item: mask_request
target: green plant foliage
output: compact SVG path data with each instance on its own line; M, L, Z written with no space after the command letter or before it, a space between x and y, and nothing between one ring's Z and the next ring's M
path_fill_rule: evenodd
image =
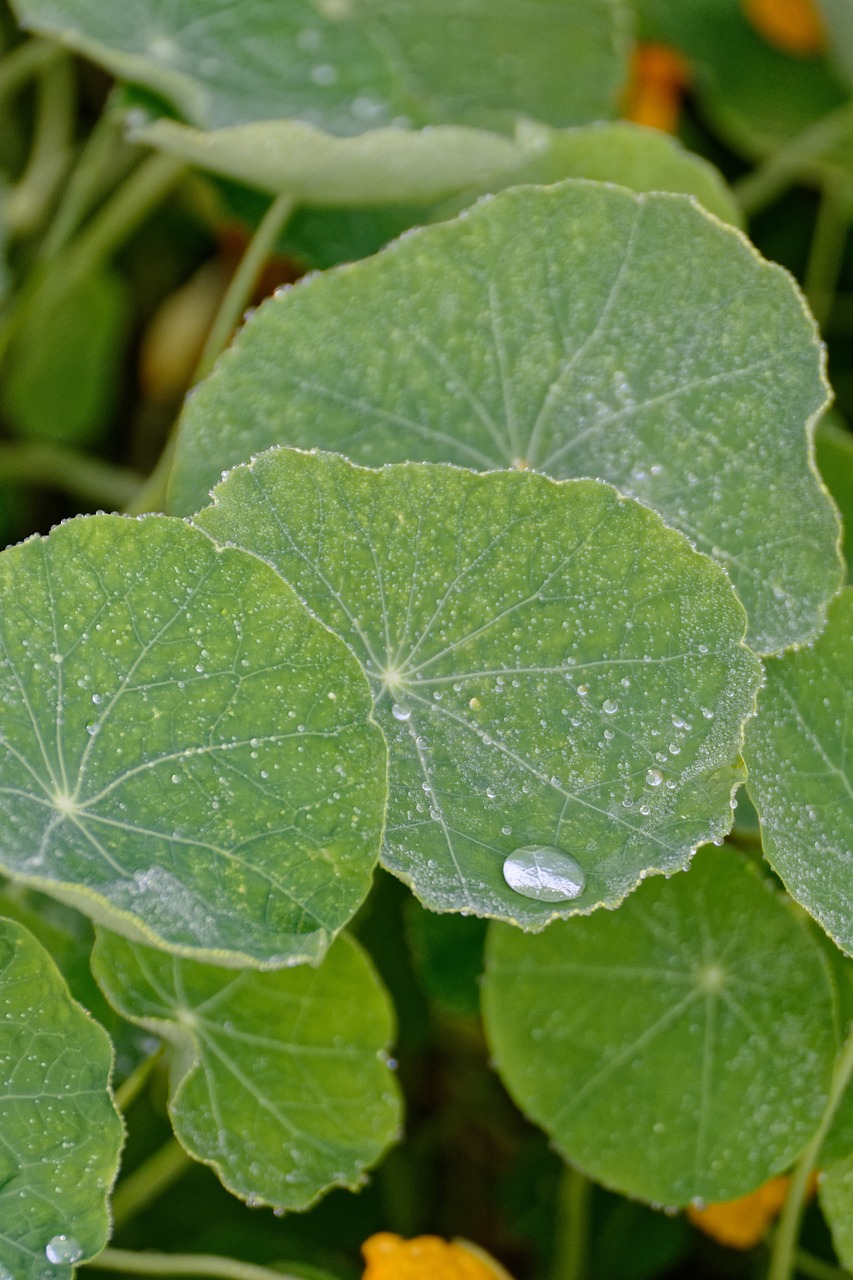
M389 1000L365 954L346 936L336 941L318 968L302 967L265 973L228 970L170 956L100 931L93 955L93 970L107 997L122 1015L165 1037L172 1044L170 1114L178 1139L192 1156L211 1165L230 1191L251 1203L302 1210L335 1185L356 1189L364 1180L364 1172L399 1134L400 1099L385 1056L393 1030Z
M5 417L18 433L28 437L84 446L100 439L116 402L117 372L126 344L129 301L124 283L116 273L105 271L89 276L57 298L42 293L28 311L9 356L0 385L0 403Z
M832 1165L821 1173L819 1185L820 1204L832 1232L833 1244L843 1267L850 1269L853 1265L853 1153L847 1158Z
M3 870L129 935L221 963L273 966L318 958L366 895L385 809L385 753L362 675L341 644L309 616L290 590L265 565L241 553L221 550L200 532L166 516L136 520L100 515L68 522L50 534L4 552L0 561L0 730L0 810L3 815Z
M678 195L636 195L605 185L571 181L551 188L524 188L499 195L453 223L420 231L368 262L318 276L264 305L186 408L173 476L172 506L181 513L196 509L219 471L272 444L321 445L368 464L407 459L444 460L478 468L532 467L559 477L596 474L643 500L726 566L750 619L750 642L760 651L774 651L817 630L828 598L840 583L836 516L810 458L807 426L827 401L815 328L787 274L760 259L745 240Z
M848 83L853 82L853 10L848 0L818 0L818 6L822 15L828 38L830 57Z
M106 1198L117 1172L124 1129L108 1092L113 1053L106 1033L75 1003L50 957L23 926L0 919L0 1048L0 1274L20 1280L64 1280L72 1274L72 1264L100 1252L107 1240L109 1223Z
M832 418L824 418L818 425L815 440L817 465L842 515L843 526L842 545L848 568L848 581L850 577L850 567L853 563L853 434Z
M648 870L680 869L703 838L723 835L731 824L730 796L739 779L740 725L752 707L759 665L742 643L744 616L722 571L645 508L596 481L557 483L531 473L503 472L483 475L446 466L410 464L369 471L337 457L277 449L230 473L196 521L217 540L241 546L268 560L294 586L313 613L347 641L365 668L390 749L390 796L382 864L410 884L427 907L501 917L537 929L556 917L619 902ZM505 858L532 844L557 847L581 863L584 891L522 896L506 880Z
M836 1048L831 977L820 945L755 869L730 850L708 848L700 853L688 875L644 885L618 912L553 926L537 938L497 925L490 929L483 997L487 1031L499 1073L521 1108L546 1130L566 1158L606 1185L649 1201L679 1205L696 1198L717 1202L743 1195L789 1165L816 1127L827 1097Z
M759 697L759 714L747 727L744 755L749 769L748 788L760 816L764 853L794 898L806 908L846 953L853 953L853 888L850 877L850 835L853 828L853 782L848 774L853 726L853 688L849 677L853 664L853 589L848 588L831 604L828 624L821 637L809 647L767 662L766 685Z

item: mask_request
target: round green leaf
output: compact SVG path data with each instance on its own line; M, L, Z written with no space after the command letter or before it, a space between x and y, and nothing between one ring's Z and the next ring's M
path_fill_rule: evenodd
M107 997L121 1014L173 1042L170 1112L177 1138L193 1157L213 1166L226 1188L251 1203L302 1210L335 1185L356 1189L364 1180L364 1172L399 1135L400 1098L385 1055L393 1033L390 1000L363 951L345 935L336 941L318 968L306 966L273 972L233 971L170 956L101 932L93 954L93 970Z
M198 531L173 518L81 517L0 556L0 862L3 870L128 935L222 963L274 966L318 958L365 897L378 847L385 799L385 754L379 729L370 722L370 694L355 661L268 567L241 552L223 551Z
M853 749L853 589L847 588L831 604L826 630L810 647L767 662L766 685L759 697L759 713L747 727L744 755L749 771L748 789L760 817L764 853L794 898L800 902L844 951L853 955L853 778L849 764Z
M0 922L0 1263L0 1274L20 1280L64 1280L72 1275L72 1263L87 1260L102 1250L110 1233L106 1197L116 1175L124 1128L108 1091L113 1054L107 1035L73 999L49 955L24 927L7 919ZM61 1266L50 1261L60 1253L69 1260Z
M738 758L743 718L751 712L760 666L742 642L744 615L722 570L648 510L598 481L554 482L542 476L507 471L484 475L440 465L404 464L370 472L335 456L276 449L231 473L196 521L216 539L250 549L275 567L317 615L350 644L367 673L390 751L390 796L383 862L435 910L465 910L541 929L552 918L619 902L648 871L681 868L701 841L729 830L732 790L742 776ZM518 849L533 845L553 846L579 862L586 884L580 895L524 897L507 883L504 861Z
M820 1173L819 1192L820 1205L831 1231L833 1244L841 1264L849 1270L853 1265L853 1154L831 1165Z
M729 849L703 849L687 876L647 884L615 914L557 924L536 938L494 925L490 931L483 994L487 1033L499 1073L520 1107L551 1136L564 1156L597 1180L626 1194L678 1206L696 1198L717 1202L741 1196L790 1165L815 1130L827 1098L836 1049L833 994L829 970L821 948L778 893L761 881L754 868Z
M418 231L371 260L309 280L263 306L186 408L178 449L171 501L180 512L196 508L219 471L274 443L331 448L367 465L406 459L447 461L485 469L526 465L556 476L597 475L640 498L725 565L748 612L752 647L773 652L814 632L841 577L836 514L814 468L808 429L828 397L816 330L789 275L760 258L740 234L712 219L686 198L667 194L636 195L608 186L571 180L553 188L523 188L501 194L452 223Z

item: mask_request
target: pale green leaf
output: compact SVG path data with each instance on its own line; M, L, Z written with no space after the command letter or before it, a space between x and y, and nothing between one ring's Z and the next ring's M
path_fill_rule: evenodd
M819 1185L820 1204L832 1234L833 1243L840 1262L847 1269L853 1268L853 1153L845 1159L831 1165L821 1173Z
M853 6L849 0L818 0L818 7L822 15L828 38L830 57L848 82L853 82Z
M792 896L806 908L845 952L853 954L853 774L850 769L853 745L853 589L847 588L831 603L826 630L811 646L767 662L766 685L759 697L759 714L748 724L744 752L749 771L748 789L760 817L764 854L781 877Z
M556 924L536 938L494 925L490 931L483 994L487 1033L499 1073L520 1107L549 1134L563 1155L593 1178L628 1195L679 1206L695 1198L716 1202L744 1195L791 1164L817 1127L828 1093L836 1049L833 996L829 970L820 945L793 914L784 898L761 880L757 870L729 848L701 850L687 876L646 884L615 914Z
M390 796L383 862L430 907L499 917L539 929L552 918L619 902L647 871L680 869L701 840L726 833L731 823L730 796L742 775L738 759L742 721L752 708L760 664L742 644L744 615L722 570L648 510L595 480L558 483L532 473L500 472L484 475L447 466L410 464L369 471L338 457L277 449L232 472L196 521L218 540L243 546L267 560L293 585L312 611L350 644L369 677L390 752ZM503 861L517 849L534 844L557 846L581 864L586 888L570 901L534 900L511 889L504 876Z
M72 1263L93 1257L105 1246L110 1231L106 1197L117 1172L124 1130L108 1090L113 1055L108 1036L71 997L50 956L22 925L0 919L0 1251L0 1274L19 1280L64 1280L72 1274ZM47 1248L68 1258L68 1264L54 1265Z
M442 460L483 469L527 465L556 476L598 475L646 502L726 566L749 615L752 647L771 652L815 632L841 576L835 512L815 472L808 432L827 397L817 333L790 276L762 259L743 238L679 195L636 195L604 184L570 181L557 186L504 192L452 223L420 230L373 259L308 280L264 305L190 402L184 416L173 479L172 505L183 513L199 506L219 471L274 443L331 448L367 465L409 459Z
M333 1186L359 1187L366 1171L399 1135L400 1098L385 1057L393 1031L390 1002L365 954L345 935L336 941L318 968L306 966L273 972L233 971L173 957L101 932L93 954L93 970L106 995L120 1013L172 1042L170 1115L178 1139L192 1156L213 1166L226 1188L252 1203L302 1210Z
M82 517L3 553L0 564L0 811L3 821L1 869L131 936L222 963L273 966L318 958L364 898L378 847L385 799L385 754L380 732L369 720L370 696L363 675L340 643L308 615L291 590L266 566L242 553L221 550L199 531L171 518Z

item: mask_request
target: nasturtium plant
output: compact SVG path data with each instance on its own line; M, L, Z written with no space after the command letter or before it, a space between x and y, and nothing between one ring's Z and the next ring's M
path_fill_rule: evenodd
M557 477L596 475L642 500L725 565L748 613L750 644L760 652L774 652L819 631L827 601L840 583L837 516L815 471L807 431L826 403L827 391L815 329L789 276L760 259L744 239L680 196L634 194L602 184L570 181L553 187L516 189L477 206L463 219L417 232L369 261L315 277L265 304L185 409L172 482L172 506L183 513L197 508L218 471L271 444L320 445L371 465L412 458L477 467L536 469Z
M64 1280L72 1274L72 1265L100 1253L109 1236L108 1196L117 1172L124 1131L109 1089L113 1055L108 1036L73 999L49 955L23 925L0 918L0 1224L0 1275L26 1280Z
M200 532L168 517L128 518L100 516L74 521L5 553L0 562L0 731L0 799L4 821L0 864L5 871L133 937L160 944L179 954L267 968L319 958L368 891L384 815L385 750L371 717L369 691L357 665L339 642L309 616L294 594L258 559L218 547Z
M220 543L236 544L266 560L297 590L309 609L352 647L373 687L376 713L390 747L389 805L382 859L433 910L460 910L541 928L554 917L618 903L649 872L682 868L702 839L724 836L731 824L731 797L742 776L738 762L742 721L750 714L759 680L759 664L743 644L745 616L723 572L646 508L598 481L556 482L535 474L507 471L482 475L446 465L406 464L370 471L333 456L275 449L231 473L194 521ZM540 847L536 883L516 879L525 852Z
M853 501L853 108L848 0L0 0L0 532L0 925L0 1280L73 1280L76 1271L251 1280L774 1280L853 1274L853 803L850 764Z

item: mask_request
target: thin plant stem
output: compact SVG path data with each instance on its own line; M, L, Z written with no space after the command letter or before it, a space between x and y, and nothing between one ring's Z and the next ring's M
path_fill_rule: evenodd
M35 128L29 160L22 176L7 198L4 218L9 236L20 237L31 234L44 220L70 164L73 151L76 83L72 60L67 55L50 61L39 70Z
M172 1138L130 1174L119 1182L112 1199L112 1209L114 1228L120 1228L162 1195L186 1172L193 1161L176 1139Z
M817 1130L791 1175L791 1183L773 1240L767 1280L791 1280L796 1268L796 1250L810 1176L817 1166L822 1146L853 1074L853 1030L851 1030L838 1058L826 1106Z
M584 1280L587 1270L591 1184L581 1172L571 1166L567 1165L562 1174L558 1190L556 1213L556 1251L551 1280Z
M853 130L853 103L848 102L811 126L771 156L751 173L733 185L733 190L744 212L753 216L771 203L788 187Z
M295 204L291 196L281 194L273 200L255 232L229 284L213 322L193 378L194 384L206 376L218 356L225 348L248 303L264 265L268 258L282 229L292 214Z
M39 257L42 262L54 257L64 248L108 185L110 177L114 184L126 173L114 174L116 153L124 153L128 161L137 159L137 151L124 142L118 116L108 106L100 116L80 152L52 222L39 248Z
M26 85L32 77L49 67L53 63L67 56L60 45L46 40L35 38L20 44L0 59L0 102Z
M797 1250L795 1257L795 1269L797 1273L812 1280L849 1280L850 1273L802 1250Z
M804 281L804 290L814 316L821 328L825 326L831 312L846 246L851 207L846 184L837 178L828 178L823 185Z
M0 443L0 482L17 483L58 490L85 503L117 511L123 510L141 486L141 477L131 470L54 445L22 442L18 443Z
M298 1280L293 1275L237 1260L211 1255L173 1254L149 1252L136 1252L125 1250L108 1248L85 1265L92 1268L131 1275L186 1276L212 1277L221 1280Z
M122 1112L126 1112L146 1086L153 1070L162 1058L165 1047L161 1044L140 1063L115 1091L114 1096L115 1104Z

